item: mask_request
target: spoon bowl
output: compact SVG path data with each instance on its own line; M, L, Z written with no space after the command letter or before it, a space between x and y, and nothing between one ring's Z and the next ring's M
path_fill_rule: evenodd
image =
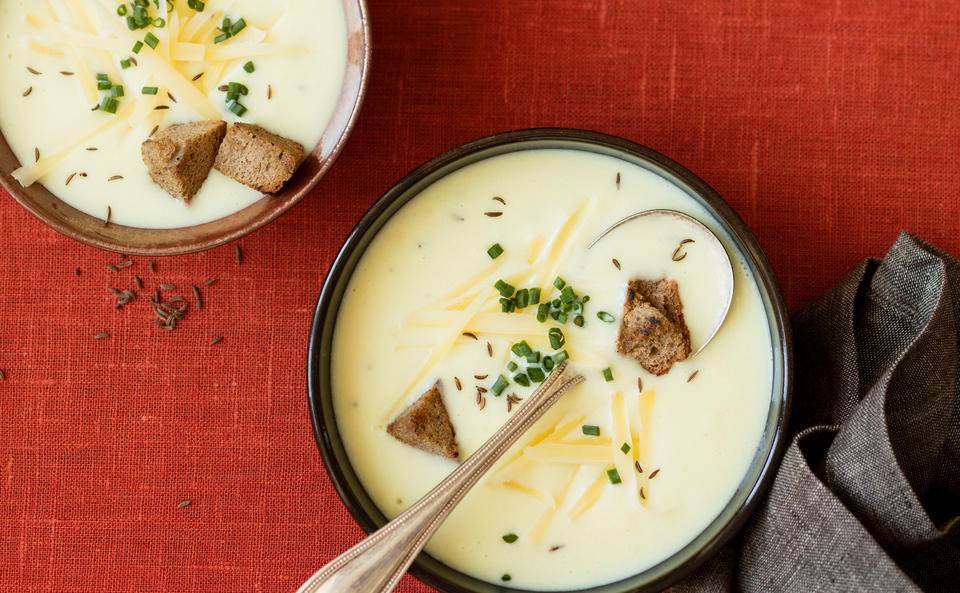
M695 226L702 231L711 243L710 247L720 255L722 260L720 274L721 278L720 305L715 324L705 339L690 356L691 358L703 351L708 344L717 334L721 328L729 312L733 297L734 289L734 273L731 261L721 241L712 231L698 220L684 213L675 210L665 209L653 209L632 214L618 221L603 231L586 247L590 249L611 232L627 223L640 218L660 217L666 220L679 220ZM682 243L674 254L675 262L686 256L677 255L682 251Z

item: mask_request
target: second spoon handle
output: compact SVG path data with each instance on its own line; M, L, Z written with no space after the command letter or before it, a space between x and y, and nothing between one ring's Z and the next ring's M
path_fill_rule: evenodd
M567 376L565 362L557 366L544 382L510 418L479 449L415 504L377 531L320 569L298 589L298 593L389 593L394 587L434 532L468 491L521 435L553 405L569 388L585 380L581 375Z

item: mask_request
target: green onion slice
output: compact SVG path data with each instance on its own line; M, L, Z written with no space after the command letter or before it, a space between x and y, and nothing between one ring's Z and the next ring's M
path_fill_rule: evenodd
M603 368L602 373L605 380L605 381L609 382L613 380L613 376L611 368L608 367L604 369Z
M619 484L623 481L622 480L616 468L612 468L606 471L610 483L614 485Z
M516 542L519 538L519 536L513 533L508 533L510 534L503 535L502 538L504 542L508 543L512 543Z
M599 426L593 425L582 425L582 434L589 436L600 436L600 430Z
M499 243L494 243L487 251L487 252L491 259L495 259L501 255L504 251ZM247 63L252 66L252 62ZM248 72L252 72L252 70L247 70ZM246 69L246 66L243 67Z
M602 321L608 323L612 323L617 319L613 315L607 312L603 311L597 311L597 317Z
M496 396L500 396L508 384L508 380L501 375L498 375L497 379L493 383L490 388L490 391Z
M555 350L562 348L565 343L565 337L561 329L553 327L548 332L548 336L551 347Z

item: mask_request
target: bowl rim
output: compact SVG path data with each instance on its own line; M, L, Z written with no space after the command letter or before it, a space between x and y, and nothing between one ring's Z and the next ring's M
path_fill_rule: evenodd
M696 539L655 565L621 580L578 590L583 593L636 593L660 591L687 576L713 555L739 531L760 504L762 496L770 486L789 439L787 434L793 391L794 354L789 312L771 265L746 223L706 182L672 159L650 148L623 138L600 132L571 128L528 128L497 133L461 144L423 163L399 180L368 208L344 241L324 280L311 324L307 356L307 397L312 427L324 467L341 501L367 535L382 526L386 518L368 515L350 485L350 480L336 458L333 443L324 423L320 363L324 356L323 331L325 318L338 310L340 299L334 296L339 278L347 271L348 260L369 232L396 201L422 180L437 171L479 152L508 145L544 141L569 141L612 149L646 161L674 175L686 184L730 227L735 244L753 263L755 280L762 295L769 299L775 368L778 349L782 359L782 377L777 385L775 373L771 402L780 404L768 450L761 463L752 462L750 467L759 466L757 476L747 489L744 501L714 535L671 571L638 586L629 582L686 550ZM408 571L432 587L447 593L471 593L501 591L520 593L544 593L496 585L459 572L422 551ZM463 577L478 587L466 588L435 572L437 565ZM707 529L727 510L727 505Z
M254 232L281 216L312 191L337 160L355 128L368 89L372 55L371 24L366 0L343 0L357 6L359 21L358 32L362 32L360 59L358 63L358 79L357 92L353 96L344 127L326 157L318 161L318 166L306 182L296 191L262 215L235 229L190 243L140 247L127 246L113 240L96 236L78 229L62 220L48 216L46 211L23 194L25 189L7 172L0 171L0 186L21 206L42 223L63 235L86 245L112 252L140 256L160 256L181 255L203 251L224 245ZM259 203L263 200L273 198L272 194L263 194L259 199L241 210L201 224L167 229L145 229L115 225L132 230L159 231L173 230L184 231L215 224ZM53 207L89 216L66 203L52 191L47 190L54 198ZM315 152L322 142L322 138L308 155L308 159ZM0 142L6 142L0 130ZM348 47L351 42L348 29Z

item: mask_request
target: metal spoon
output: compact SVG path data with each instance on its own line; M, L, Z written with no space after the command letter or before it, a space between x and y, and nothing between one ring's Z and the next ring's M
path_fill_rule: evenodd
M554 369L544 382L489 440L434 488L406 511L319 570L298 589L298 593L387 593L391 591L435 531L468 491L521 435L555 403L568 389L585 380L583 375L566 375L567 363L563 362Z
M617 228L630 221L640 218L652 216L661 216L682 220L693 224L704 231L718 253L722 255L722 259L724 264L723 269L724 291L721 295L722 310L715 326L707 337L690 357L698 355L716 335L719 331L727 316L732 302L734 289L734 279L733 268L729 257L722 243L712 231L696 219L682 212L666 209L655 209L632 214L615 223L601 233L588 245L588 249L592 248L597 242Z

